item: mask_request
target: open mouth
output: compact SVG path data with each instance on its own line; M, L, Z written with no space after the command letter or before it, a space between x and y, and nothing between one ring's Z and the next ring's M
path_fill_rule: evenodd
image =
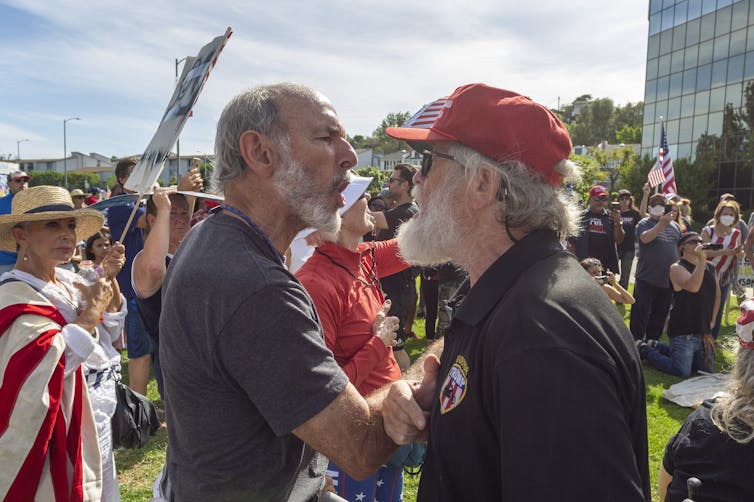
M343 193L349 184L349 180L343 180L337 187L337 194L338 192L340 198L339 203L339 207L345 207L346 203L345 197L344 197Z

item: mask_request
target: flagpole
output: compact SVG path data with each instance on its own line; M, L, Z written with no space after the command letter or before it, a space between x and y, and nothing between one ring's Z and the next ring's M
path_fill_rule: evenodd
M661 152L662 138L662 129L664 126L664 120L663 115L659 116L661 126L660 139L658 143L658 157L659 169L661 170L663 169L662 160L661 156L659 154L660 150ZM655 194L659 194L659 189L661 184L659 184L655 186Z
M139 193L133 209L129 217L122 233L119 240L122 244L133 220L136 213L137 212L144 194L143 193Z

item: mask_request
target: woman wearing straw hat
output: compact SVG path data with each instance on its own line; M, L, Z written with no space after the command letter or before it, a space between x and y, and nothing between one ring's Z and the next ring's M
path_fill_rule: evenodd
M78 275L55 266L70 261L76 243L99 230L103 222L101 213L88 209L75 210L69 192L60 187L38 186L18 193L12 203L11 214L0 216L0 249L19 251L15 268L0 277L0 443L0 498L7 500L119 500L111 450L100 452L103 419L108 429L114 405L114 382L103 372L90 384L85 380L93 367L110 365L111 333L120 329L123 301L114 278L123 263L123 246L113 246L103 265L104 277L90 285L77 282ZM109 417L101 398L109 387L113 397ZM103 467L113 467L108 479L103 479Z

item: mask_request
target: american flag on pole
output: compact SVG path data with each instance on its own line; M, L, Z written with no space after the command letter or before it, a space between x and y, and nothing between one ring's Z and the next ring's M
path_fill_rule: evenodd
M650 187L654 188L664 183L665 179L661 165L661 161L658 161L651 169L648 174L648 180Z
M663 194L673 193L677 193L673 164L667 142L666 131L664 127L664 122L661 122L661 133L658 159L663 173L664 179L662 187Z

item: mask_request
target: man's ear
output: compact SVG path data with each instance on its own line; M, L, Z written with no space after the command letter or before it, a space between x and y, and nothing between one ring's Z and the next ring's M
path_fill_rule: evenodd
M272 168L274 164L274 153L272 147L272 141L268 136L252 130L247 130L240 135L239 142L239 147L241 155L249 169L258 175L262 176L271 175L273 171Z
M494 170L485 166L481 166L476 172L468 187L468 192L469 202L472 209L478 210L496 202L498 198L500 179L499 174Z

